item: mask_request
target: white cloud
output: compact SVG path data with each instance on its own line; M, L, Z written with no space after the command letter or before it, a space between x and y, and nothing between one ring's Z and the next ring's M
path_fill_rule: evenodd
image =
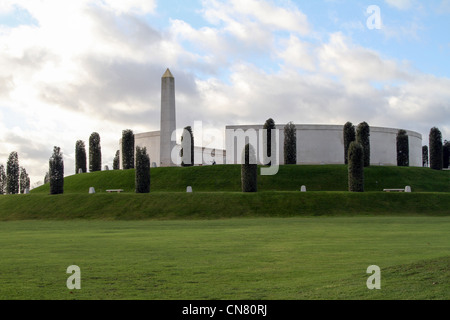
M385 0L385 1L387 4L400 10L405 10L410 9L413 5L415 1L413 0Z

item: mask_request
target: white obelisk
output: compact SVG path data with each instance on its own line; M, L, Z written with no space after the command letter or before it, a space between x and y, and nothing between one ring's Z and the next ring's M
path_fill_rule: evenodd
M166 167L175 165L171 159L171 153L177 142L171 140L172 134L176 129L175 97L175 79L168 68L162 77L161 96L161 110L160 133L160 166Z

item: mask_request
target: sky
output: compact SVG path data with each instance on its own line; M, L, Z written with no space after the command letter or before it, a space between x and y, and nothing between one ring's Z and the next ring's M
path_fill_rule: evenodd
M203 128L223 132L226 125L262 124L269 118L274 118L276 124L343 124L348 121L356 124L365 121L370 125L411 130L423 134L423 145L428 145L428 135L431 127L439 127L445 139L450 139L450 0L419 1L415 0L344 1L340 0L307 1L287 0L183 0L76 0L0 0L0 164L6 164L10 151L18 152L20 165L26 169L34 186L42 183L54 146L59 146L64 155L65 176L74 174L75 142L84 140L88 149L89 136L94 132L100 133L103 165L111 166L123 130L130 129L137 133L159 130L161 77L169 67L176 80L177 127L182 128L202 120ZM224 145L220 136L216 138L218 146Z

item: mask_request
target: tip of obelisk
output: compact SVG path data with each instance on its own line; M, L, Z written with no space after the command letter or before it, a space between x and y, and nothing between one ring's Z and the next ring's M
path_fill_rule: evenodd
M161 77L166 78L174 78L172 74L169 69L168 67L167 69L163 76Z

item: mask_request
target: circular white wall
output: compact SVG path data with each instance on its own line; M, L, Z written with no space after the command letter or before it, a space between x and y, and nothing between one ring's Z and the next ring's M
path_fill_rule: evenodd
M344 158L343 125L295 125L297 137L297 164L344 164ZM399 129L378 127L370 127L371 165L397 165L396 154L396 137ZM231 125L226 127L226 142L227 164L232 159L236 159L231 163L238 163L236 155L242 144L237 141L244 136L252 136L256 132L256 142L259 147L259 131L264 126L260 125ZM406 130L409 140L409 154L410 166L414 166L418 167L422 166L422 136L417 132ZM279 129L279 163L284 164L284 152L283 148L284 140L284 125L277 125L276 128Z

